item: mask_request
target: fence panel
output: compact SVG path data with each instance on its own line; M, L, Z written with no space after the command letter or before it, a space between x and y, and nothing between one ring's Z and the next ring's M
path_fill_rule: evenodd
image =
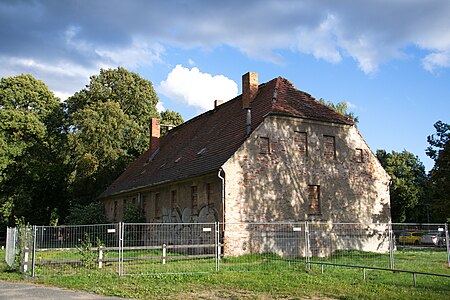
M445 268L434 268L435 263L447 263L450 268L449 261L450 260L448 245L448 233L445 224L428 224L406 223L397 223L392 225L395 241L395 246L396 250L394 253L395 269L410 269L411 262L419 254L427 255L428 259L421 261L416 260L415 265L426 272L433 273L450 274Z
M310 256L309 261L313 264L329 264L361 266L384 268L390 268L391 263L389 236L389 224L372 224L350 223L308 223Z
M305 223L227 223L221 224L223 231L223 245L222 249L223 256L220 261L220 270L247 271L270 270L276 271L280 271L284 269L301 268L305 269L305 262L307 250L305 231Z
M130 224L128 223L123 225L123 260L122 275L142 275L176 273L192 273L211 272L217 270L217 258L218 254L217 239L217 225L214 223L170 223Z
M15 264L16 256L18 248L17 249L18 235L17 228L15 227L7 227L6 246L5 260L8 266L12 268L15 268Z
M104 224L100 225L85 225L63 226L35 226L35 236L33 259L34 263L33 276L41 276L63 274L74 274L98 272L108 272L117 274L118 270L119 253L119 224Z

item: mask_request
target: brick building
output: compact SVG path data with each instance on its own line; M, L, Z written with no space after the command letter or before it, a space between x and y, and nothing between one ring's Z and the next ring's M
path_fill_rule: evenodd
M216 100L214 108L176 127L160 138L160 120L152 119L150 148L125 170L123 174L100 195L109 221L121 221L125 205L135 205L143 211L148 222L262 222L293 221L356 222L373 223L390 221L389 177L365 142L352 120L322 104L306 93L298 90L287 80L280 77L259 85L257 73L246 73L242 79L242 94L224 103Z

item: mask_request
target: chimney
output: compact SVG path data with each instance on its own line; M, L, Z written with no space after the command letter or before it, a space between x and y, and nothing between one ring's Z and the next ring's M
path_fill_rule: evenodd
M224 101L222 100L215 100L214 103L214 108L216 108L222 104L223 104Z
M254 72L248 72L242 76L242 105L243 109L247 109L250 108L250 103L253 101L257 94L258 90L258 74Z
M160 144L160 120L156 118L151 118L150 133L150 149L151 154L155 153L155 151L159 148Z

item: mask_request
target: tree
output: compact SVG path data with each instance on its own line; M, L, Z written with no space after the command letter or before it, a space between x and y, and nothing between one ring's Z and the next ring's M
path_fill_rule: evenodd
M391 214L393 222L406 222L404 221L416 222L425 221L426 213L426 206L425 208L426 197L427 179L424 166L417 156L407 151L387 153L385 150L377 150L377 157L384 168L391 177L392 182L390 191L391 207Z
M169 109L166 109L166 111L161 112L160 117L161 115L161 123L167 125L171 125L176 126L181 125L184 121L181 115L181 114L178 113L174 111L170 111ZM162 135L166 133L167 129L166 127L162 127L161 133Z
M432 213L432 219L436 222L441 222L450 221L450 125L438 120L434 125L436 133L427 137L427 140L430 145L426 150L426 154L433 159L435 163L430 173L432 187L431 196L431 205L430 209Z
M66 202L64 197L65 177L64 161L66 157L64 137L61 132L63 111L60 101L53 94L43 82L36 79L30 75L21 75L16 77L2 78L0 82L0 141L0 211L3 222L12 225L14 217L25 217L27 221L37 224L47 224L52 216L57 219L58 211L64 211Z
M349 112L348 109L349 109L347 101L339 102L336 104L335 105L332 101L328 101L328 103L323 99L318 100L323 104L324 104L336 111L352 119L356 125L359 121L359 117L354 114L353 112Z
M69 144L72 154L72 192L74 196L73 204L86 204L94 199L123 171L126 166L148 148L150 119L159 116L156 107L158 99L151 82L142 78L137 74L120 67L116 69L101 69L99 75L91 76L90 82L87 86L66 101L67 123Z

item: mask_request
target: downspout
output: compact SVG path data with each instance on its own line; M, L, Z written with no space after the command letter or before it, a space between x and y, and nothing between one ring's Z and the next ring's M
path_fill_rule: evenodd
M218 178L220 178L222 183L221 189L222 193L221 192L222 210L222 223L226 223L225 222L225 182L224 180L225 178L221 176L222 171L223 172L225 176L225 174L222 168L220 168L218 172ZM225 224L223 224L224 227Z

